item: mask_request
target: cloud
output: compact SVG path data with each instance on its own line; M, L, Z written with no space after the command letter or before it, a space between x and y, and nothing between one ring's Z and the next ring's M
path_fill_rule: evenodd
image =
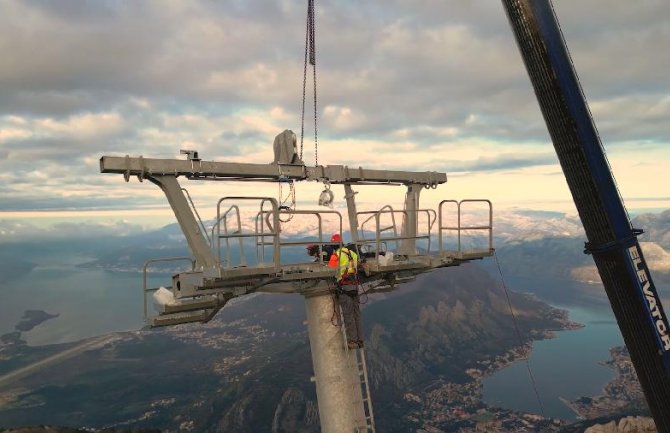
M335 131L342 132L355 130L366 124L366 115L361 112L354 112L350 107L342 106L329 105L325 107L324 106L322 118L326 126Z
M594 118L598 121L599 128L603 133L603 138L606 143L618 144L635 141L639 144L663 142L668 140L668 120L670 116L670 98L667 94L662 96L652 95L635 95L624 97L615 97L604 101L596 100L591 105ZM626 122L621 122L621 118L625 118Z
M504 154L493 157L481 157L471 161L446 161L444 164L450 172L466 172L487 171L512 170L536 166L551 165L557 164L558 160L555 154L547 153L532 155L522 155Z
M137 206L128 186L98 174L97 161L102 154L174 157L181 148L196 148L204 158L254 162L271 161L273 137L286 128L299 132L302 93L305 3L297 0L216 2L203 1L83 2L72 0L33 2L10 0L0 3L0 172L4 186L0 210L63 207L97 207L101 192L129 206ZM319 163L471 173L524 172L525 176L546 176L545 166L557 162L546 148L549 138L500 3L481 0L430 0L418 3L399 0L321 3L317 5L317 67L319 110ZM556 2L556 10L603 140L615 157L636 165L631 148L656 150L648 172L660 173L670 157L659 151L670 142L670 90L665 72L670 68L670 57L661 55L670 39L670 3L658 0L634 3L621 0L590 0L586 2ZM308 74L305 136L312 137L311 82ZM161 201L160 193L146 193L148 202ZM631 196L640 196L643 185L636 182ZM305 159L312 162L313 154L308 140Z
M42 242L56 240L67 240L74 241L78 240L105 237L122 237L141 232L145 230L142 226L124 221L118 221L105 223L95 222L80 222L74 223L64 222L55 224L47 228L36 225L29 222L14 220L0 219L0 243L9 243L33 241Z
M0 209L6 212L11 211L34 211L57 210L115 210L121 210L129 207L134 208L142 208L150 205L157 206L161 206L165 204L165 199L159 196L152 198L151 196L137 197L126 193L125 195L113 196L108 195L109 190L103 195L94 196L95 192L93 190L85 196L57 196L53 197L43 196L34 196L22 197L18 195L6 194L0 199Z

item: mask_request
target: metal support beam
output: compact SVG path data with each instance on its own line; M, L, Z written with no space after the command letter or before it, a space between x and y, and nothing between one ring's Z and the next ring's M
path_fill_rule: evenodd
M142 178L164 175L183 176L193 180L214 180L237 179L275 181L281 179L327 181L333 184L345 183L356 184L406 184L435 185L446 183L447 179L446 173L398 171L355 168L339 165L309 167L302 165L235 163L195 160L164 159L128 157L103 156L100 160L100 172L105 173L114 173L123 174L127 179L131 176L138 176Z
M196 269L200 270L213 268L218 266L218 261L214 255L198 222L194 215L178 181L174 175L149 176L150 181L159 186L166 196L168 201L185 236L190 249L196 261Z
M334 308L334 301L328 292L323 292L314 296L305 297L309 337L314 371L321 429L321 433L342 433L357 432L356 428L365 424L362 390L357 375L355 352L349 352L345 349L343 336L340 327L333 324L332 319Z
M416 240L418 225L418 214L420 193L424 186L420 184L411 184L407 186L407 191L405 199L405 212L403 216L403 224L401 233L403 238L399 251L400 254L411 255L416 253Z
M345 198L347 203L349 223L352 242L358 242L359 239L358 234L358 228L359 228L357 212L355 197L356 192L352 190L351 184L345 182L344 186L345 192Z

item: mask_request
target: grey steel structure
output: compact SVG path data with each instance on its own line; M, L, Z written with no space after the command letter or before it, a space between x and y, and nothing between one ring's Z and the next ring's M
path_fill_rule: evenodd
M193 151L183 151L187 159L156 159L140 157L103 156L100 160L100 172L122 174L127 181L136 176L140 181L147 180L161 187L184 234L193 257L159 259L146 262L144 280L145 317L151 326L159 326L208 321L232 298L256 292L283 293L301 293L305 298L309 334L322 432L375 432L364 351L347 349L345 328L333 326L331 320L334 309L332 291L336 282L336 270L328 267L322 258L312 262L288 263L284 258L286 248L315 244L322 248L329 243L330 233L324 237L324 218L335 220L340 234L347 231L358 248L367 252L360 283L370 293L391 290L401 283L413 280L418 274L442 267L453 266L492 255L492 206L488 200L443 200L436 210L420 208L419 199L422 188L435 188L448 180L445 173L377 170L336 165L308 167L295 154L295 134L286 130L275 139L275 161L268 164L256 164L204 161ZM209 230L202 221L187 191L179 185L178 177L195 180L260 181L272 182L317 181L344 186L349 230L344 230L342 214L332 210L299 210L283 208L275 198L228 196L218 200L216 218ZM149 316L146 296L156 289L147 287L146 271L157 261L181 261L189 264L189 269L173 275L170 289L176 301L158 307L158 315ZM354 188L368 185L401 185L407 187L404 210L396 210L387 205L375 210L357 211ZM282 238L282 219L297 216L314 217L318 230L310 241ZM461 224L463 208L475 202L486 208L483 224L466 226ZM258 207L252 219L253 229L246 228L240 213L240 203L255 203ZM479 237L482 242L475 248L464 249L462 239L467 236ZM447 238L454 239L450 248L445 245ZM249 264L249 248L255 257ZM403 220L400 229L395 218Z

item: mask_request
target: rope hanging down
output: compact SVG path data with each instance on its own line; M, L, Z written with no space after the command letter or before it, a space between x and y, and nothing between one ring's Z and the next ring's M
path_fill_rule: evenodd
M505 282L501 266L498 257L497 252L494 252L494 258L499 273L512 319L514 328L520 345L524 345L524 340L519 328L516 315L514 311L509 293L509 291ZM540 409L540 414L545 417L544 405L539 393L538 388L530 363L529 357L527 355L524 360L533 390Z
M308 63L312 66L313 74L313 87L314 127L315 165L318 166L318 150L317 117L317 86L316 63L315 31L314 6L314 0L308 0L307 21L305 44L304 66L303 73L302 105L301 126L300 149L300 159L304 158L303 157L304 129L305 117L305 104L306 98L307 76Z

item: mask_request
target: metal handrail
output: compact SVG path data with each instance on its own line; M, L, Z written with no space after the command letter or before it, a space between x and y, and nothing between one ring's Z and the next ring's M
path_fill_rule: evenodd
M460 201L461 208L464 203L484 203L488 204L489 216L489 224L486 226L471 226L461 227L461 230L488 230L489 246L489 250L493 250L493 244L492 219L493 215L492 206L492 202L487 199L465 199ZM460 216L459 218L459 226L460 224Z
M378 210L372 211L365 211L357 212L357 216L360 216L370 214L370 216L363 221L360 226L361 235L365 234L364 233L364 227L367 222L373 218L378 219L379 214L384 213L391 213L392 224L393 225L380 230L381 231L385 231L389 230L393 228L395 237L397 234L397 226L394 213L400 212L406 214L406 211L395 211L390 205L386 205ZM379 224L377 224L377 228L379 228Z
M229 235L227 222L227 218L230 212L234 211L237 218L237 222L238 230L232 234L241 233L241 221L239 207L236 205L231 205L215 223L212 227L212 239L215 239L214 231L216 227L218 233L220 233L220 225L223 220L226 246L226 263L231 264L230 252ZM242 240L240 238L240 250L241 264L246 265L246 258L244 254L244 249ZM216 236L217 242L217 253L218 261L221 262L220 245L220 236Z
M492 217L492 204L490 200L486 199L465 199L460 201L452 200L444 200L440 202L438 210L438 234L439 248L440 254L443 250L443 230L452 230L457 232L457 237L458 253L462 252L462 232L468 230L488 230L488 238L489 250L493 250ZM484 203L488 204L489 221L488 225L464 226L461 225L462 209L464 203ZM448 203L456 204L457 210L457 226L455 227L443 225L443 206Z
M241 220L239 208L237 205L233 205L223 214L223 223L224 235L229 235L241 234L242 232ZM233 210L237 220L237 230L229 233L228 225L228 221L227 214ZM244 250L244 243L242 237L238 238L239 243L240 255L240 266L246 266L246 256ZM225 236L226 246L226 263L231 264L231 258L229 241L231 236Z
M281 229L279 216L278 214L279 210L278 203L274 203L272 210L264 210L266 200L261 202L260 209L255 218L255 233L256 255L257 263L264 263L265 259L265 245L273 245L273 263L277 269L280 265L281 260L280 247L275 243L278 243ZM273 236L272 243L265 242L265 236ZM265 228L266 224L270 231L266 235ZM269 220L272 216L272 222ZM265 218L261 218L264 214ZM259 230L260 223L260 232Z
M371 215L365 219L361 225L360 232L361 244L370 244L374 241L365 238L365 231L364 227L367 222L374 218L376 226L375 231L375 237L374 242L377 250L375 257L378 258L382 241L394 241L398 250L398 241L410 239L418 240L423 239L427 240L427 252L430 252L431 244L431 235L433 227L437 219L437 212L432 209L420 209L416 210L417 215L420 213L426 213L427 217L427 233L422 235L408 236L398 236L394 213L402 213L406 221L408 212L407 210L394 210L389 204L376 211L366 211L358 212L357 215ZM381 215L385 213L390 213L392 218L392 226L380 228L380 223ZM381 238L381 233L392 228L394 229L394 236L386 237Z
M230 238L238 238L240 243L241 264L246 264L246 259L243 248L243 238L248 237L253 237L258 238L258 229L257 225L254 233L243 233L239 216L239 207L233 204L222 217L221 211L221 204L227 200L235 200L260 201L260 207L262 212L266 203L270 203L272 209L271 214L273 217L273 223L269 228L272 230L265 235L264 230L262 236L271 236L274 238L273 243L273 263L277 271L279 268L279 247L278 242L280 229L278 215L278 204L276 199L269 197L228 196L220 199L217 203L217 224L215 224L217 231L217 249L220 262L220 239L225 239L227 243L227 250L228 260L230 257L230 250L228 242ZM224 235L221 234L221 224L219 223L233 208L237 209L238 223L238 231L231 233L227 233L227 226L224 220ZM230 259L227 264L230 265Z
M439 203L438 210L438 232L439 252L441 253L443 250L443 230L457 230L458 248L459 252L461 248L460 221L460 205L458 201L449 199L450 200L443 200ZM442 223L443 219L443 206L448 203L456 204L457 224L455 227L445 226L444 227Z
M342 238L343 221L341 213L334 210L282 210L281 213L291 215L313 215L317 218L318 224L318 241L291 241L279 239L279 248L288 247L314 245L319 245L319 263L323 263L322 250L323 252L323 246L334 243L323 238L323 219L322 215L328 214L337 216L339 224L338 232ZM264 212L259 212L256 217L257 220L263 220ZM261 239L259 245L263 245L270 244ZM338 245L343 246L342 241Z
M385 237L383 241L395 241L396 246L396 250L399 248L397 226L395 218L395 213L402 213L406 216L407 215L406 211L396 211L389 205L384 205L379 210L373 211L365 211L357 212L357 217L370 214L370 216L363 221L360 226L360 239L362 240L362 244L368 244L372 243L365 238L365 224L369 221L374 218L375 224L375 259L378 259L381 246L381 233L393 229L394 236L390 237ZM384 228L380 228L380 222L381 214L385 213L389 213L391 215L392 225Z
M418 218L419 212L425 212L428 218L427 225L428 226L427 235L428 242L427 243L427 253L430 253L431 249L432 235L431 237L433 227L437 219L437 212L433 209L417 209L417 226L418 224ZM424 238L422 237L417 236L417 239ZM433 218L431 223L431 213Z
M147 293L149 292L158 290L158 288L154 288L150 289L147 288L147 271L150 264L155 263L162 262L183 261L187 261L191 262L191 271L194 271L196 262L193 258L184 256L180 257L173 257L153 259L149 260L144 263L143 270L143 285L144 317L145 323L148 319L148 315L147 311L148 307L147 302Z

